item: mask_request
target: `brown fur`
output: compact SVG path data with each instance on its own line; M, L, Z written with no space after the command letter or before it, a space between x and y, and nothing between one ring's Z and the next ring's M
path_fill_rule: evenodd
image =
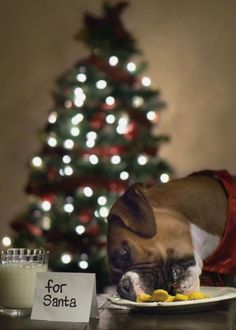
M147 189L138 183L134 185L120 198L116 202L111 209L108 219L107 246L109 261L111 272L118 284L121 295L130 299L136 299L132 286L127 288L127 282L131 283L129 277L122 276L128 271L134 269L143 278L140 285L147 290L152 286L161 287L167 283L171 284L171 272L177 267L187 261L186 265L191 265L192 259L194 263L194 249L189 224L192 223L211 234L223 236L227 214L227 196L220 182L209 176L203 176L197 175L171 181L169 183L156 185ZM149 269L150 271L146 276L142 269ZM122 257L124 252L127 256L128 261Z
M192 250L192 244L189 226L190 221L210 233L222 236L224 231L227 209L226 195L220 184L215 179L205 176L195 176L182 179L174 180L162 185L156 185L148 189L142 189L139 185L139 193L142 191L143 196L149 203L153 212L157 230L155 235L146 239L139 237L138 245L148 256L148 251L146 252L149 248L160 251L165 258L172 254L175 249L180 254L185 255ZM128 209L124 199L119 199L114 205L110 213L119 217L122 221L119 226L119 231L117 221L112 226L112 219L109 220L108 240L109 246L113 247L119 243L119 237L129 237L129 243L131 239L136 240L137 236L129 230L129 225L133 228L135 220L138 226L140 220L132 218L132 208ZM150 227L150 211L145 218L145 225ZM143 231L143 224L139 231ZM178 255L172 257L182 257ZM137 200L141 204L141 200ZM178 244L178 249L175 248Z
M158 225L158 231L153 237L149 238L138 236L138 245L137 242L137 235L131 231L120 222L120 223L114 221L110 224L108 234L108 245L113 247L108 252L109 256L115 250L119 250L121 245L121 240L128 241L128 244L132 251L132 257L136 264L143 261L152 263L157 261L157 259L161 259L165 260L170 257L174 259L180 259L189 255L193 249L188 223L184 219L179 217L179 215L167 212L157 212L156 214L157 218L161 216L162 220ZM173 221L173 215L175 216Z
M182 216L186 217L187 220L192 222L208 232L222 236L225 226L227 207L226 195L220 183L216 179L205 176L193 176L182 179L170 181L171 182L161 185L156 185L145 191L146 196L155 211L164 210L181 214L182 221L184 221ZM158 216L157 218L157 227L158 225Z

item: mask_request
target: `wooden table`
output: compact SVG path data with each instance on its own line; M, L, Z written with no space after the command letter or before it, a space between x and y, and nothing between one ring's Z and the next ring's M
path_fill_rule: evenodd
M225 306L224 310L185 313L173 314L160 314L139 312L116 306L107 301L107 295L98 295L98 302L100 314L100 319L92 319L89 324L81 323L55 322L29 320L29 318L17 318L13 319L2 315L0 315L0 330L40 330L44 329L49 330L122 330L155 330L227 330L236 330L236 302L234 302L229 306Z

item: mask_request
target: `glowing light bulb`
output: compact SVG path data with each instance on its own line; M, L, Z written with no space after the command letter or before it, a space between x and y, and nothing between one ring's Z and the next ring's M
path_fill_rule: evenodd
M86 145L90 148L92 148L95 144L95 140L97 137L97 133L93 131L91 131L87 133L86 138L87 138Z
M48 137L47 142L50 147L54 147L57 146L57 139L56 138L51 136L52 137Z
M98 157L95 155L90 155L89 158L89 160L92 165L96 165L99 161Z
M37 156L33 158L31 162L32 162L33 166L37 167L41 167L42 165L42 161L41 157Z
M59 170L59 174L62 176L64 176L64 172L62 168Z
M77 125L83 120L84 116L80 113L76 114L71 120L71 122L73 125Z
M97 133L93 131L91 131L87 133L86 138L88 139L95 140L97 137Z
M80 73L76 75L76 78L78 81L83 83L84 82L88 79L87 78L86 74L82 73Z
M73 204L69 203L66 203L63 208L64 208L64 211L68 213L72 213L74 211L74 207Z
M149 111L146 116L148 120L152 121L156 119L156 115L155 111Z
M107 85L107 82L104 80L100 80L96 82L96 87L99 89L105 89Z
M104 206L100 208L99 212L100 216L105 217L107 217L109 213L109 211L107 207Z
M134 72L136 70L136 66L133 62L129 62L127 65L127 70L130 72Z
M64 148L69 149L73 149L74 145L74 141L70 139L66 139L68 140L65 140L63 144Z
M72 258L70 254L66 254L66 253L62 255L61 258L62 263L67 264L69 264L72 260Z
M114 66L118 64L119 60L117 56L111 56L109 59L109 64L112 66Z
M70 109L71 108L73 104L71 100L67 100L64 102L64 106L68 109Z
M62 160L65 164L69 164L71 161L71 157L68 155L64 155L62 159Z
M160 181L163 183L167 183L170 179L169 175L166 173L164 173L160 175Z
M144 77L143 76L142 81L143 86L147 87L151 85L151 79L148 77Z
M78 107L82 107L84 104L84 99L80 98L81 97L76 97L74 101L75 106Z
M76 136L75 137L79 135L80 133L80 131L78 127L72 127L70 131L72 136Z
M104 196L100 196L97 201L99 205L103 206L104 205L107 203L107 198Z
M57 112L51 112L48 118L48 122L52 124L54 124L57 120L57 116L58 116Z
M80 225L76 226L75 230L78 235L82 235L85 231L85 227L83 225Z
M113 105L115 102L115 98L113 96L110 96L106 97L105 101L107 105Z
M98 210L95 210L94 214L96 218L97 217L98 218L99 217L99 213Z
M106 122L109 124L113 124L115 121L115 116L112 114L110 114L106 116Z
M128 117L127 116L123 116L119 119L118 124L118 125L116 129L116 130L118 134L122 134L126 133L129 121Z
M41 205L43 210L46 212L50 211L51 207L51 203L48 201L43 201Z
M84 94L83 89L79 87L76 87L74 90L74 94L77 96L79 96L83 94Z
M129 178L129 173L126 171L122 171L120 174L120 179L125 181L126 180Z
M84 188L83 191L85 196L87 197L91 197L93 194L93 190L89 187L88 186Z
M44 216L42 219L42 228L45 230L49 230L51 226L51 218L47 216Z
M75 106L80 107L82 107L86 98L86 94L85 96L83 89L79 87L77 87L77 89L76 87L74 91L75 97L74 102Z
M137 108L143 105L144 101L142 97L138 96L134 96L132 100L132 105L136 108Z
M88 148L93 148L95 145L95 141L91 139L89 140L88 141L87 139L86 144Z
M73 173L73 168L70 166L65 166L64 170L64 174L68 176L72 175Z
M115 155L111 157L111 163L115 165L120 163L121 161L121 157L119 155Z
M145 165L146 164L148 160L146 156L145 155L141 155L137 158L139 159L137 160L140 165Z
M11 245L12 242L10 237L6 236L2 238L2 244L7 247Z
M88 263L87 261L83 260L84 261L80 261L79 264L78 264L81 269L87 269L89 264Z

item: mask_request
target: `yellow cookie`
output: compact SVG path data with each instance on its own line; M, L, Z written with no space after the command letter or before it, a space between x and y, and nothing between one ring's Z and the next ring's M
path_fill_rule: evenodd
M173 302L175 300L175 296L171 295L168 295L168 298L164 301L167 302Z
M151 301L163 302L167 300L169 295L168 296L168 292L162 289L156 289L158 290L154 290L151 296Z
M188 300L188 296L183 294L177 293L175 297L174 296L174 301L184 301Z
M180 293L178 293L174 296L168 294L168 292L162 289L158 289L153 291L152 295L146 294L141 294L138 296L137 297L136 302L168 302L179 301L196 300L200 299L209 298L209 296L201 292L193 292L189 294L185 295Z
M151 297L151 295L147 294L141 294L137 296L136 301L136 302L140 303L138 302L145 302L150 301Z
M201 292L193 292L190 294L188 294L188 300L194 300L208 298L210 297L205 294Z

